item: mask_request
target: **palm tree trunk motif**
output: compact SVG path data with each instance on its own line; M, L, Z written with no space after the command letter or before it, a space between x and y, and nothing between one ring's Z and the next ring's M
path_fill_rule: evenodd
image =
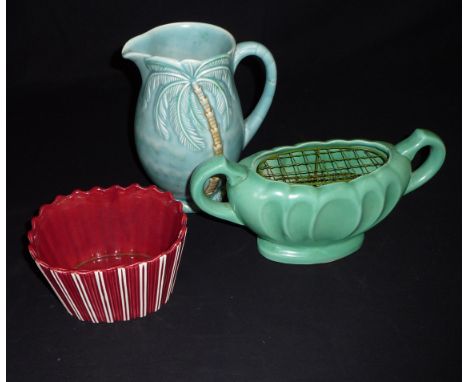
M152 98L154 105L153 113L156 129L165 140L169 139L171 131L175 133L180 143L193 151L198 151L207 148L202 132L207 129L211 135L213 154L218 155L223 155L223 146L219 128L228 129L232 111L230 107L231 100L234 96L232 85L229 56L224 55L206 61L198 65L192 62L183 62L179 65L175 65L152 58L146 59L145 64L152 71L145 85L143 109L148 107ZM209 182L205 191L207 195L212 195L218 186L220 181L219 177L212 177Z
M219 131L217 122L210 104L201 87L195 82L191 85L200 103L204 110L204 113L208 123L210 133L212 138L213 144L213 151L215 155L223 155L223 147L221 137ZM209 183L205 189L205 195L211 196L219 185L220 181L220 177L213 177L209 179Z

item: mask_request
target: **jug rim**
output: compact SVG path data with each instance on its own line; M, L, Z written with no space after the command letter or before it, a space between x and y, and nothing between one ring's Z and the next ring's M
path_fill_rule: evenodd
M124 45L121 52L122 56L127 59L140 58L157 58L165 61L174 62L193 61L197 62L204 61L190 58L179 60L175 58L135 51L132 51L131 46L137 41L163 30L173 28L196 26L201 26L213 29L223 33L230 41L231 45L230 49L220 54L212 56L214 57L226 55L231 53L235 50L237 42L232 34L228 31L220 26L208 23L195 21L178 21L157 26L131 38Z

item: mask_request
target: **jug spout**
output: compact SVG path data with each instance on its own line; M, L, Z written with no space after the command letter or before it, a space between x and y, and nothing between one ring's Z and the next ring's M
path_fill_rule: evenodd
M124 46L121 53L123 58L128 59L134 62L137 66L140 72L142 79L144 80L149 72L149 70L146 66L144 60L151 56L147 51L146 45L148 44L144 35L131 38Z

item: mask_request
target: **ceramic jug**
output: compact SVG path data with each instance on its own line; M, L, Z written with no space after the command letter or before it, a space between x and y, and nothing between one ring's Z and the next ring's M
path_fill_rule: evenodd
M160 187L173 193L184 205L184 211L192 212L188 195L188 180L195 167L212 156L222 154L232 161L237 161L241 151L255 134L270 107L276 86L276 65L271 53L261 44L253 42L236 43L232 35L222 28L209 24L190 22L184 22L164 25L153 29L128 41L122 49L123 57L131 60L137 65L142 77L142 84L136 109L135 122L135 133L136 145L140 160L151 179ZM250 55L258 56L264 63L266 71L266 82L260 100L250 115L244 120L234 80L234 73L240 61Z
M328 262L347 256L360 248L366 231L375 225L390 213L402 196L420 187L435 175L445 160L445 147L439 137L430 131L418 129L411 136L394 146L390 143L361 140L334 140L326 142L308 142L293 146L280 147L257 153L236 163L221 157L212 158L196 169L191 180L191 193L198 206L207 213L222 219L248 227L257 234L259 252L269 259L283 263L308 264ZM209 200L202 192L202 186L210 176L224 174L227 178L227 187L228 204ZM431 150L429 156L419 168L412 170L411 161L419 150L427 145Z

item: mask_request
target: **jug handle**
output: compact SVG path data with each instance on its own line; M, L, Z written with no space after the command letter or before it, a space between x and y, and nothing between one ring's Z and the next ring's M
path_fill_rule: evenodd
M263 92L257 104L252 112L245 120L244 148L254 135L263 121L270 107L275 92L277 75L276 66L273 56L265 46L256 42L242 42L237 45L234 55L234 62L233 66L235 71L240 61L246 57L251 55L259 57L264 62L266 73L266 80Z
M427 159L419 168L412 172L410 180L404 194L405 195L421 186L431 179L438 171L444 162L446 151L444 144L440 138L433 132L423 129L416 129L408 138L399 143L395 146L396 150L401 154L405 156L411 161L419 150L426 146L430 146L430 153Z
M235 212L229 202L218 202L213 200L206 196L204 191L206 181L216 175L226 175L228 186L233 186L244 180L247 176L247 169L239 164L229 161L223 156L216 156L202 164L196 168L192 175L190 185L191 196L200 209L214 216L237 224L244 225Z

